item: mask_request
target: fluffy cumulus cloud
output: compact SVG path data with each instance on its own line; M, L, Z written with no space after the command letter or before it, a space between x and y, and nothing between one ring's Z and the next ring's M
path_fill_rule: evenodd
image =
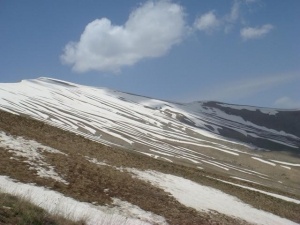
M300 109L300 100L298 101L295 100L285 96L280 98L275 101L274 106L278 108L283 108L296 109L296 108Z
M194 23L194 27L199 30L202 31L204 31L210 33L217 28L220 24L220 23L219 19L218 19L213 11L211 11L209 12L204 14L196 19Z
M261 38L267 35L274 27L274 26L270 24L266 24L259 27L246 27L242 29L241 28L240 34L241 36L244 40L255 39Z
M165 54L176 44L180 42L183 38L187 28L185 21L185 17L183 9L180 5L167 0L162 0L158 1L149 1L137 8L130 14L128 19L124 25L115 25L107 18L96 19L87 25L78 42L71 42L67 44L61 57L62 63L72 65L73 70L77 72L84 72L92 70L118 72L122 66L127 66L132 65L145 58L158 57Z

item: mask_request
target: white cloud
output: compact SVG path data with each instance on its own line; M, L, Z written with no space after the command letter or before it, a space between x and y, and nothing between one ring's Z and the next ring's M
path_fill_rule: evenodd
M241 29L240 34L241 36L244 40L255 39L261 38L267 35L274 27L274 26L270 24L266 24L259 27L248 27Z
M201 31L204 31L209 33L216 29L220 24L220 22L217 18L214 12L212 11L209 12L204 14L196 19L194 25L195 28Z
M240 15L240 5L241 5L240 1L236 0L232 3L234 4L232 5L230 13L228 15L227 14L225 19L229 22L231 22L231 23L236 21L239 17Z
M159 1L149 1L134 10L130 15L126 23L120 26L112 24L110 20L106 18L97 19L88 24L81 36L79 42L71 42L67 44L61 57L62 63L72 65L73 70L77 72L84 72L92 70L118 72L122 66L127 66L132 65L145 58L159 57L165 54L176 44L182 40L186 32L187 27L185 23L185 17L183 9L180 5L171 2L167 0L161 0Z
M224 19L224 32L227 33L228 33L233 29L234 25L238 20L240 16L240 12L241 2L238 0L234 0L231 8L230 13L229 13L225 15L223 21Z
M296 109L296 108L300 109L300 100L297 101L285 96L286 97L282 97L278 99L274 102L274 106L278 108L285 108Z

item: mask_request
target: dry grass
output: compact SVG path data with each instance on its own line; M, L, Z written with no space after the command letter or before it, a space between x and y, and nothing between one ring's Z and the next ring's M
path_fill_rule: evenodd
M43 144L60 150L68 154L67 157L63 155L49 153L45 154L47 162L55 167L56 171L64 177L69 182L69 186L64 184L36 176L35 171L27 169L29 166L21 160L10 160L12 154L0 148L0 174L9 176L24 182L33 182L39 185L45 186L81 201L93 202L97 202L102 205L111 203L111 197L116 197L134 204L147 211L150 211L165 217L170 224L244 224L244 222L233 219L221 214L208 214L198 212L181 204L167 193L160 189L151 185L146 182L133 178L130 173L120 171L112 167L106 166L98 166L87 161L84 156L90 157L117 167L124 167L137 168L141 170L149 169L184 177L199 183L217 188L229 194L234 195L253 206L290 219L300 223L300 206L296 204L286 202L275 198L251 191L246 190L226 184L208 178L205 176L212 176L227 180L225 177L188 167L157 160L129 151L122 149L122 150L101 145L77 135L59 129L29 118L21 117L0 111L0 129L13 135L23 136L29 139L33 139ZM243 184L243 182L234 180L235 183L239 182ZM104 193L105 188L110 190ZM271 190L266 187L265 190Z

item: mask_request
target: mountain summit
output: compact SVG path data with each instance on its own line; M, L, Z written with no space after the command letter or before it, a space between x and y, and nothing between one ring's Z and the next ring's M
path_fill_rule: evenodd
M133 146L140 145L160 151L170 142L175 143L191 142L190 144L202 143L200 139L220 140L230 143L234 142L254 148L260 148L275 151L289 151L300 154L300 110L285 110L227 104L218 102L197 102L182 104L159 100L102 88L89 87L55 79L42 77L34 80L24 80L19 83L0 85L0 109L17 114L27 115L74 132L82 134L100 142L111 145ZM156 145L152 144L154 138Z

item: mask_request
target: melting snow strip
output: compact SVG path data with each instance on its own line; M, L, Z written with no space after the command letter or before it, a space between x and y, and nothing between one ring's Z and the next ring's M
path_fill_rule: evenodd
M280 164L281 164L285 165L290 166L300 167L300 164L286 162L274 160L269 160Z
M284 167L283 168L291 170L291 167L280 165L280 167Z
M19 136L15 137L7 134L0 130L0 147L4 148L18 157L22 157L27 158L25 162L29 164L31 168L37 171L37 176L43 177L50 178L68 185L68 182L62 178L59 174L55 172L55 168L49 164L44 161L44 156L40 153L45 152L66 155L66 154L59 151L51 147L45 146L33 140L27 140ZM13 159L19 160L14 157Z
M261 162L274 166L276 166L276 164L262 159L260 158L254 157L250 157Z
M232 178L244 181L257 184L262 185L261 183L256 182L249 180L238 177L232 176L230 177Z
M165 225L167 224L166 220L162 217L149 212L147 212L136 206L124 201L117 199L113 199L115 207L95 206L89 203L81 202L65 196L58 192L41 187L35 186L31 184L27 184L16 182L5 176L0 176L0 192L6 193L23 198L40 207L52 214L58 215L74 221L78 221L82 220L86 221L87 225L112 225L116 224L129 225L147 225L154 224Z
M167 192L171 193L180 203L200 211L208 211L213 210L230 216L239 218L255 224L272 225L276 224L279 225L296 225L296 223L287 219L275 215L265 211L257 209L241 201L237 198L214 188L202 185L180 177L168 174L164 174L156 171L141 171L134 169L127 169L140 179L151 182L151 184L163 189Z

